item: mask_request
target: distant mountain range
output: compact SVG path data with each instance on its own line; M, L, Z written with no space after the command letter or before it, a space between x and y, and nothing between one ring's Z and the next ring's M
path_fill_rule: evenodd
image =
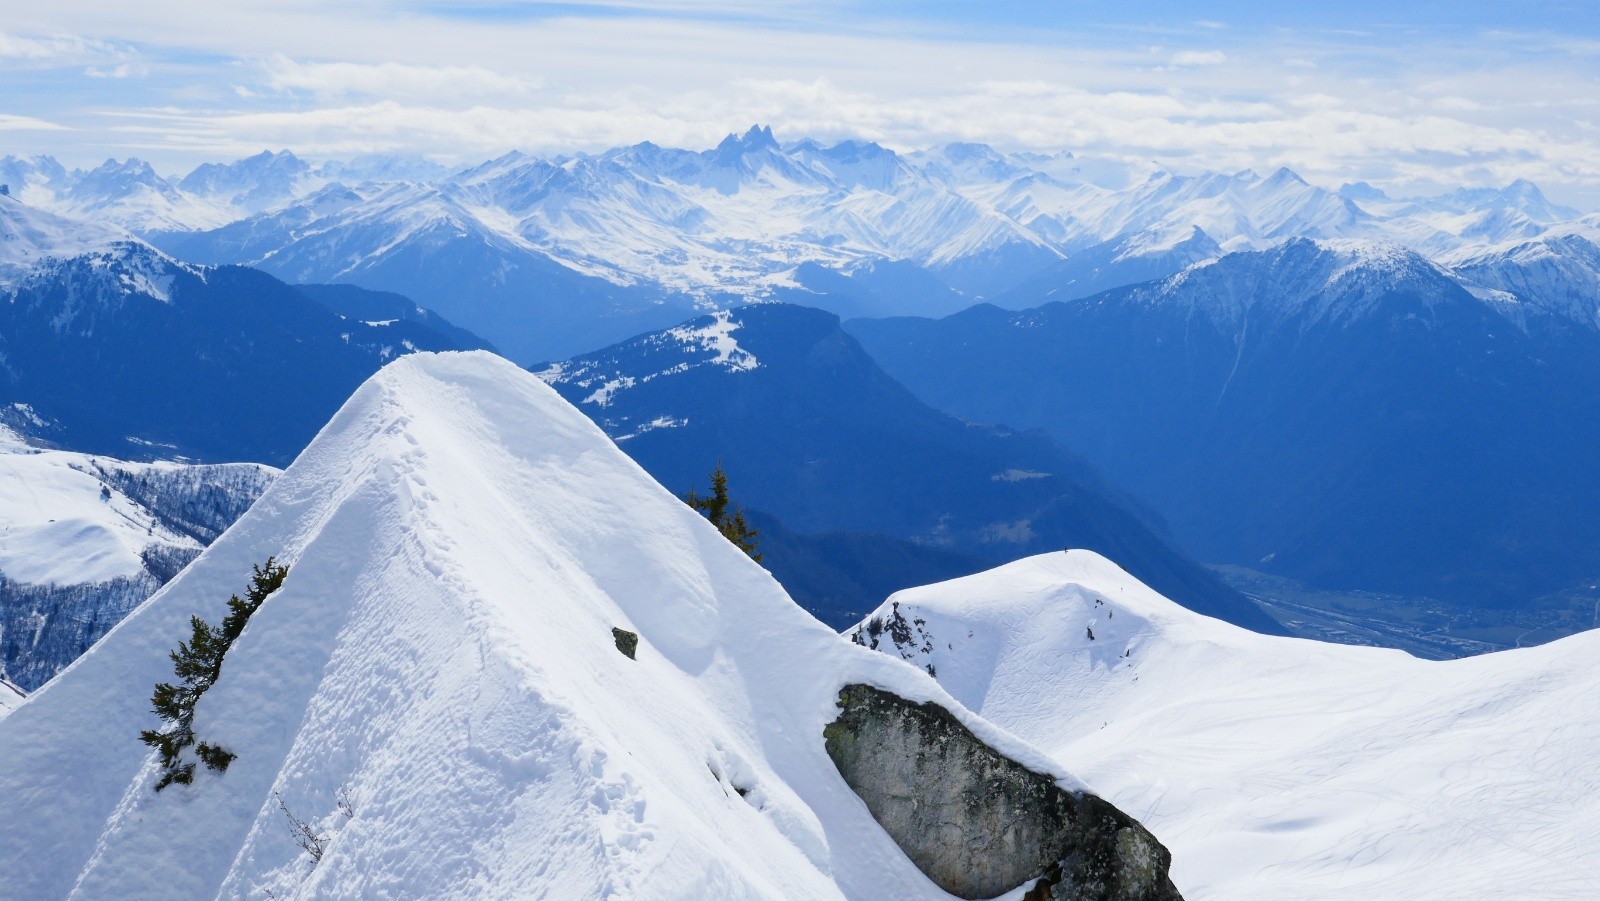
M1073 547L1096 549L1194 609L1263 631L1279 631L1272 619L1173 547L1138 503L1110 486L1094 468L1040 432L1023 433L967 423L930 409L883 372L827 311L765 303L709 316L535 371L594 420L654 477L676 492L707 488L707 473L720 462L725 466L737 501L777 518L783 529L766 565L822 618L846 624L871 597L932 578L944 578L1031 553ZM877 592L865 597L839 581L865 582ZM834 584L819 584L816 561L835 573ZM833 539L805 538L831 532Z
M1562 228L1594 237L1600 220L1550 202L1530 182L1423 198L1391 198L1367 184L1327 190L1289 171L1185 174L1140 171L1062 154L1004 154L984 145L958 144L905 154L868 142L781 141L759 126L703 152L640 144L599 153L541 158L518 153L456 170L392 159L312 164L283 151L202 166L182 177L162 177L140 160L110 161L92 170L68 170L50 158L0 158L0 179L30 205L122 225L188 262L249 264L292 282L342 282L403 294L484 337L519 362L565 357L746 300L779 299L820 307L848 316L944 315L983 299L1015 309L1037 301L1042 276L1059 301L1170 274L1192 263L1233 251L1263 249L1292 237L1354 238L1402 245L1434 259L1487 252Z
M1332 587L1379 589L1475 604L1517 604L1600 577L1600 476L1590 462L1600 437L1600 294L1595 293L1597 247L1582 236L1566 235L1461 258L1454 270L1392 245L1295 239L1271 249L1231 254L1162 280L1016 312L985 305L942 319L854 320L846 327L888 371L937 408L971 419L1046 430L1162 511L1181 545L1206 561L1235 563Z
M235 266L207 267L181 262L127 234L105 226L84 227L0 195L0 322L0 422L45 443L127 459L173 458L287 464L358 384L392 358L417 350L463 349L484 345L405 300L379 296L354 288L295 288L257 270Z
M72 171L47 158L0 160L0 288L12 301L1 310L0 420L38 439L130 459L165 457L286 463L348 391L395 353L491 345L516 361L567 359L606 368L600 348L754 300L798 303L847 317L871 357L933 407L968 419L1049 431L1056 453L1081 452L1110 482L1083 482L1124 512L1150 502L1138 525L1206 561L1242 564L1315 583L1507 603L1600 576L1591 554L1590 477L1575 471L1591 437L1592 346L1600 329L1600 218L1552 203L1531 183L1396 199L1370 186L1316 187L1292 173L1142 173L1068 155L1010 154L966 143L906 154L865 142L782 141L756 127L703 152L641 144L596 154L539 158L517 153L459 170L395 159L315 164L278 151L166 178L136 159ZM922 543L878 556L945 573L986 555L963 544L997 523L982 491L951 501L973 519L955 546L931 544L925 492L911 496L900 523L814 514L776 469L768 475L770 530L797 542L791 558L821 560L811 539L834 532ZM837 609L858 612L886 575L832 564L805 573ZM680 409L666 402L613 419L613 434L644 448L668 443ZM881 411L851 402L852 382L787 385L853 428ZM701 477L714 460L681 460L669 478ZM696 452L730 442L731 432L696 438ZM1039 507L1017 514L1033 528L1049 520Z

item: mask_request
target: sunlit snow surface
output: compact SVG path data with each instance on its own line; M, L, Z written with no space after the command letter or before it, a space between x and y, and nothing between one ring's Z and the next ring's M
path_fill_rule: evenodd
M948 706L990 742L1038 770L1065 775L1048 757L965 712L917 668L848 643L798 609L771 577L620 452L597 427L532 375L489 353L407 356L371 378L241 520L177 578L0 723L0 894L18 898L331 897L944 898L879 829L825 755L821 734L842 683L864 681ZM191 614L218 621L255 564L273 554L292 567L283 589L268 600L227 655L219 682L199 703L196 732L238 754L230 770L155 794L156 761L136 733L157 724L148 709L152 684L172 676L167 651L186 635ZM328 839L319 864L293 842L284 807ZM616 651L612 627L641 635L637 661Z
M46 259L71 257L95 251L104 251L121 242L136 241L131 235L102 221L91 221L68 218L28 206L9 196L0 195L0 288L6 287L19 276Z
M6 159L22 180L13 188L30 204L66 215L119 224L140 233L205 231L232 223L245 226L245 244L220 234L218 248L233 262L281 266L292 280L339 281L397 248L472 236L510 259L532 252L623 286L654 283L718 305L794 284L797 267L807 262L846 272L872 261L908 260L936 271L968 261L1019 253L1039 265L1111 241L1122 242L1116 259L1159 257L1200 230L1224 252L1268 247L1291 237L1354 238L1403 246L1433 258L1576 229L1595 238L1600 225L1550 201L1528 182L1424 198L1389 198L1365 185L1336 191L1308 183L1291 171L1177 174L1134 164L1062 154L1003 154L981 144L956 144L907 154L852 140L828 148L809 140L780 144L769 131L754 129L703 153L641 144L594 154L540 158L515 152L454 173L365 170L334 164L310 165L287 154L266 154L167 180L136 160L70 173L52 161Z
M664 376L673 375L703 366L714 366L734 372L749 372L761 365L754 354L739 345L736 334L742 323L734 319L732 311L718 311L712 314L644 338L643 346L629 348L633 352L666 360L662 368L639 377L621 373L616 360L604 357L578 362L552 363L536 375L549 383L566 382L591 391L580 402L586 405L609 406L617 394ZM669 417L661 417L643 426L629 437L658 428L670 428L684 423Z
M903 656L920 666L932 666L946 689L972 709L1054 754L1114 803L1146 823L1174 852L1173 881L1191 899L1575 899L1600 897L1600 719L1594 715L1600 687L1600 633L1581 634L1543 646L1445 662L1423 661L1397 651L1262 636L1191 613L1151 591L1097 554L1073 551L1026 559L986 573L896 594L877 615L898 611L912 629ZM879 647L896 653L886 633Z
M0 718L4 717L24 700L21 690L7 683L0 680Z
M15 581L32 584L53 583L67 585L97 582L136 575L144 569L139 553L152 544L198 549L200 545L192 538L171 532L147 510L121 493L103 494L101 479L90 470L88 456L56 451L30 452L9 450L0 445L0 574ZM140 465L106 461L125 468Z

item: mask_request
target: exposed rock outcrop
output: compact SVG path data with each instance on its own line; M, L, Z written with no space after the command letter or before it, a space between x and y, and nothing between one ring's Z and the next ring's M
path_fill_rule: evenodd
M992 898L1039 877L1029 898L1119 901L1182 901L1168 874L1170 854L1143 826L1097 796L1065 790L1052 777L1032 771L988 746L947 710L933 703L916 703L869 685L851 684L840 690L841 715L823 730L827 751L846 781L911 860L938 886L965 899Z
M621 653L630 659L636 659L636 654L639 641L639 637L637 633L617 627L612 627L612 633L616 647Z

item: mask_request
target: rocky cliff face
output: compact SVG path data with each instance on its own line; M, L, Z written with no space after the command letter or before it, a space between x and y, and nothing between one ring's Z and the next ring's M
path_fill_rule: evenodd
M854 684L843 687L838 700L843 713L823 730L827 750L842 775L887 832L926 876L946 891L967 899L992 898L1039 876L1029 898L1122 901L1182 901L1168 876L1170 853L1140 824L1097 796L1065 790L1050 776L1031 771L985 744L948 711L932 703L918 704L869 685Z

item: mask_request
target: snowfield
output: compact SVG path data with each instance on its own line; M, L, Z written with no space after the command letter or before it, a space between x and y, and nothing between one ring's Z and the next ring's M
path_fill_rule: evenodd
M169 462L136 463L87 454L30 447L15 431L0 423L0 676L27 690L35 689L81 654L121 618L165 583L240 515L278 472L259 464L198 465Z
M1444 662L1418 660L1402 652L1258 635L1182 609L1090 551L1035 556L985 573L898 593L876 612L878 648L930 669L962 704L1068 762L1097 792L1146 824L1173 852L1173 880L1190 899L1590 899L1600 894L1600 725L1593 713L1600 684L1600 631L1581 634L1542 646ZM899 614L900 641L886 626Z
M489 353L407 356L371 378L234 528L86 654L0 722L0 866L7 896L22 898L359 897L944 898L884 834L826 756L821 735L842 684L861 681L945 706L996 749L1076 786L1051 759L962 709L917 668L846 642L797 608L770 576L618 450L599 429L534 376ZM227 655L219 682L198 703L196 734L239 755L225 775L201 769L193 785L152 792L158 764L136 733L158 725L148 708L152 684L172 677L167 652L186 634L190 615L220 621L227 601L269 555L292 566L283 588L267 600ZM637 661L617 651L613 627L640 634ZM301 820L318 840L295 842L290 822Z
M191 536L174 531L137 500L107 486L95 467L103 465L137 476L142 473L184 470L183 464L167 463L138 464L64 451L38 450L26 447L15 435L0 425L0 576L20 583L74 585L134 577L144 572L143 553L152 546L196 553L203 546Z
M4 718L11 710L20 705L25 698L20 689L5 681L0 679L0 718Z
M8 195L0 195L0 287L4 287L42 261L53 258L64 258L99 251L106 251L120 244L139 242L129 234L100 220L78 220L33 208Z

